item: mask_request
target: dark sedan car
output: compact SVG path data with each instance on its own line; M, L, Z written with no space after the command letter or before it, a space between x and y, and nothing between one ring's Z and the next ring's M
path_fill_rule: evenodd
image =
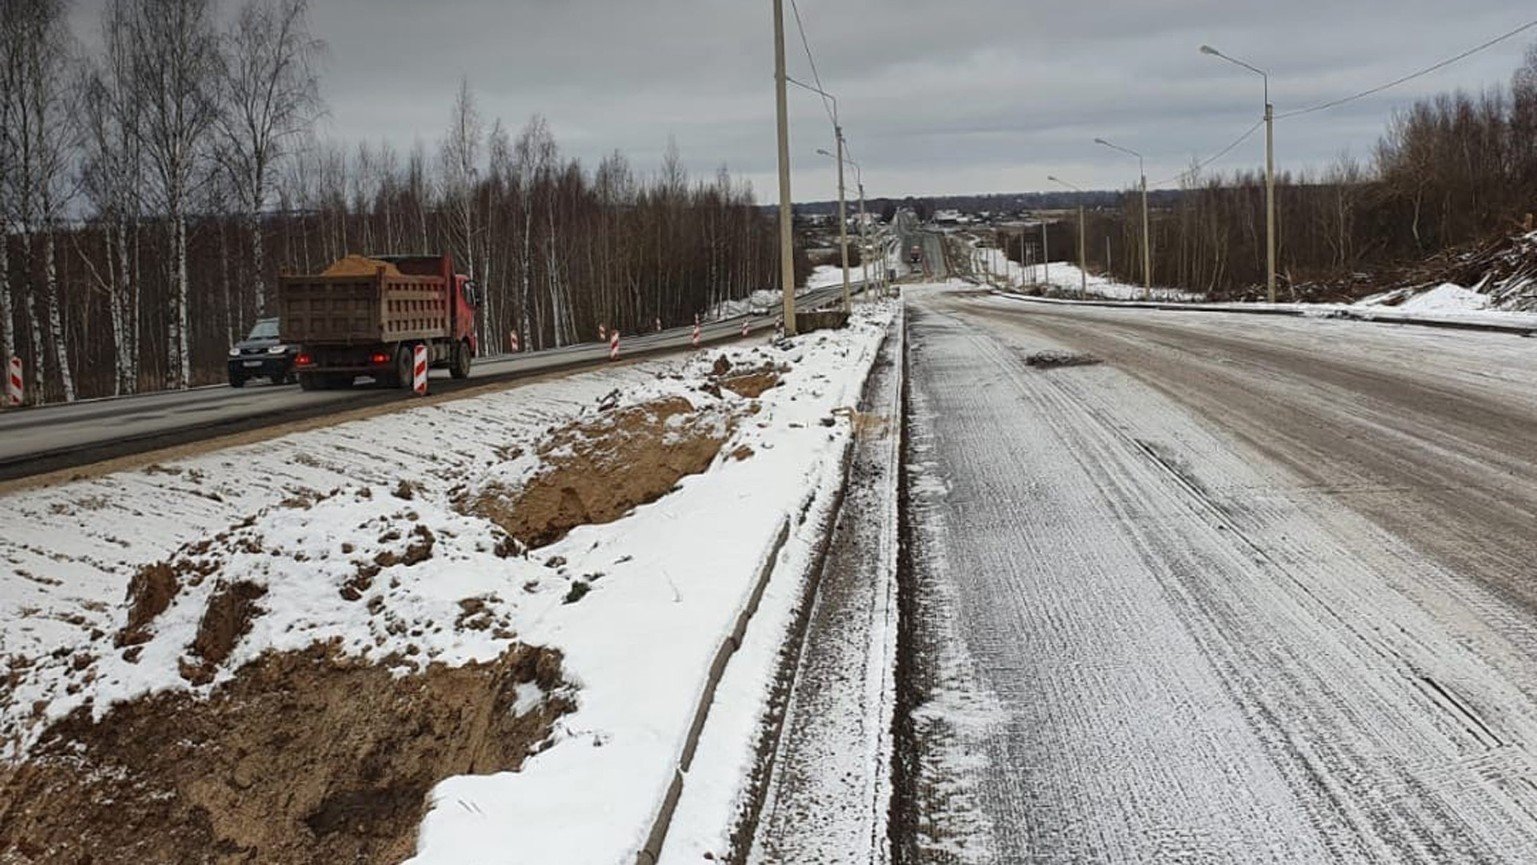
M279 338L277 317L257 320L246 339L236 344L229 352L228 364L229 382L232 387L242 387L249 378L266 378L276 385L294 381L292 368L298 347L294 345L284 345Z

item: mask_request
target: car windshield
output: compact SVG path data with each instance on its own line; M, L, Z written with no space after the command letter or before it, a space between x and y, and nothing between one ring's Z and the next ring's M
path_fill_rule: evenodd
M272 319L265 319L257 321L251 330L248 338L252 340L269 339L275 339L279 337L278 320L274 318Z

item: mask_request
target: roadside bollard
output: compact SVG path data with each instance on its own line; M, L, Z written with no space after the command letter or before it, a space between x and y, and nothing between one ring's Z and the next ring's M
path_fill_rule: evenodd
M617 329L611 332L609 339L609 348L610 346L609 357L610 360L617 360L620 352L620 335Z
M425 396L428 391L428 368L427 349L424 344L419 344L415 347L414 356L414 372L413 389L416 395Z
M24 398L24 384L22 359L18 356L9 357L6 391L6 403L13 407L22 405Z

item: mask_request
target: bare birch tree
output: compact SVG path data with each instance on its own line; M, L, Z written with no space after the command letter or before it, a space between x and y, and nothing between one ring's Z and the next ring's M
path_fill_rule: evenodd
M249 0L241 8L227 39L219 80L224 110L219 114L220 153L245 209L258 314L267 311L269 298L262 220L272 189L275 164L286 155L291 142L309 129L315 116L321 111L316 64L325 47L308 30L308 0Z
M188 215L192 197L208 158L209 134L217 117L216 86L220 66L218 38L214 28L211 0L115 0L120 4L136 91L143 103L138 132L154 182L150 187L167 220L171 290L167 305L168 385L177 389L189 386L192 374L189 329Z
M56 241L57 224L72 193L72 166L79 130L74 106L75 78L71 70L73 51L61 0L34 0L6 7L6 28L14 35L7 62L11 69L9 135L14 137L15 161L7 173L15 223L20 229L24 265L25 304L33 349L33 395L40 398L46 384L46 355L51 353L65 401L74 401L75 391L59 296ZM42 293L49 331L44 335L37 311L34 236L41 240Z

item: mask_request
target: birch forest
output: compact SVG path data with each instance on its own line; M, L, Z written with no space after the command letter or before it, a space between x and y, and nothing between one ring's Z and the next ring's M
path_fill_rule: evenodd
M628 331L684 323L721 301L779 284L774 217L755 205L752 190L723 169L708 178L689 177L673 144L660 166L636 167L616 150L591 167L564 155L542 117L511 126L481 114L470 81L444 96L443 127L405 151L387 142L344 142L319 138L321 38L310 30L307 0L250 0L224 7L210 0L109 0L87 53L62 0L0 0L0 353L23 358L28 403L63 401L220 382L228 348L271 308L278 273L316 271L346 253L449 253L482 288L481 344L487 353L508 350L514 333L524 351L595 339L599 324Z

